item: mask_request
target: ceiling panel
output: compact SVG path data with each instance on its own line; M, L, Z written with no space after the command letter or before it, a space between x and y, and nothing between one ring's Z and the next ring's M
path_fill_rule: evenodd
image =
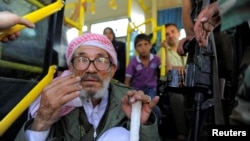
M117 5L117 9L115 10L111 9L108 5L108 4L110 0L95 0L96 4L95 5L95 14L91 14L90 10L90 4L88 4L87 13L86 11L85 18L85 23L91 23L94 21L100 21L115 18L123 17L127 15L127 0L116 0ZM151 8L152 2L153 1L157 3L157 9L160 10L170 8L180 7L181 5L182 0L143 0L143 1L148 8ZM77 1L75 0L66 0L66 3L71 3ZM67 12L64 14L69 15L68 11L64 11ZM136 0L135 0L133 1L138 1Z
M157 9L160 10L170 8L180 7L182 3L182 0L143 0L148 7L152 6L151 5L151 1L155 1L157 4Z

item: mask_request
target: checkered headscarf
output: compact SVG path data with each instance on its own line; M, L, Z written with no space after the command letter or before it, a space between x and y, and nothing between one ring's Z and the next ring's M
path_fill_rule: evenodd
M98 47L105 50L110 56L112 60L112 63L116 65L116 67L118 62L117 59L117 54L110 40L105 36L100 34L92 33L86 33L82 35L78 37L77 37L71 41L67 49L66 53L66 57L67 65L69 66L71 60L76 49L81 46L93 46Z

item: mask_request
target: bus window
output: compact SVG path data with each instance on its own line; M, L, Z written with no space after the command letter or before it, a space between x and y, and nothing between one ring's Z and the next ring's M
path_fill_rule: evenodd
M91 25L91 31L92 33L96 33L103 34L103 30L107 27L111 27L114 31L117 38L127 36L127 32L128 18L122 18L124 19L113 20L104 22L96 23Z
M0 122L4 118L29 91L44 77L47 72L49 65L56 64L58 60L57 55L58 54L53 48L57 42L57 46L61 42L57 40L57 36L61 37L61 27L59 22L63 20L63 18L55 19L61 17L57 12L57 16L52 15L44 18L38 22L35 23L36 27L31 29L25 28L21 31L21 36L17 39L13 41L9 41L8 43L0 43L0 90L1 88L0 97ZM28 1L24 0L20 0L16 1L0 1L0 11L9 11L14 13L20 16L24 16L33 12L45 6L49 5L52 0L40 1L37 3L32 3ZM19 130L24 121L27 119L27 114L25 110L15 121L11 126L11 127L6 130L2 136L0 134L0 140L14 140L16 134ZM55 28L58 28L56 36L55 35ZM1 131L3 131L2 129L7 127L1 127Z

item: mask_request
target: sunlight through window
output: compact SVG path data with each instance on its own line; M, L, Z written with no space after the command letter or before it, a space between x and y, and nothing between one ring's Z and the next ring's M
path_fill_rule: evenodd
M127 36L127 31L128 19L126 18L123 19L113 20L112 21L102 22L94 24L91 25L91 29L89 30L93 33L96 33L103 34L103 32L104 28L109 27L110 27L114 30L116 37L122 37Z

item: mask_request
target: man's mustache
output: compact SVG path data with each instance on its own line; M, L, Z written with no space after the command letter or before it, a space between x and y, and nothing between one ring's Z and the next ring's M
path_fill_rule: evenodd
M102 82L102 79L96 74L84 74L86 75L82 76L81 81L84 81L90 79L95 79L97 81Z

